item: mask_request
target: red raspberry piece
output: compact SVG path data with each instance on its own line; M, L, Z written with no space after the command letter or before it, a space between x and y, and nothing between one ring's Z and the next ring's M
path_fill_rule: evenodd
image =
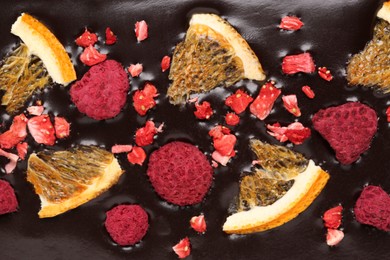
M386 110L387 122L390 122L390 105Z
M155 134L158 132L153 121L147 121L144 127L140 128L136 131L135 137L135 141L138 146L146 146L152 144L154 139Z
M187 237L185 237L185 238L179 241L180 242L171 248L174 250L174 251L178 256L181 259L185 258L190 255L191 251L191 247L189 238Z
M306 52L301 54L285 56L282 63L282 71L286 74L294 74L299 72L308 73L313 73L315 70L315 65L312 57L311 54Z
M105 31L105 35L106 39L105 44L107 45L111 45L115 44L117 40L117 36L114 34L110 28L111 27L107 27Z
M331 81L333 78L332 74L331 74L330 70L329 70L325 67L319 67L318 69L318 73L320 77L327 81Z
M281 19L281 24L280 22L279 28L286 30L288 30L295 31L300 29L304 24L298 17L294 16L286 16Z
M142 166L142 165L146 158L146 154L142 147L140 147L134 146L132 150L127 156L128 161L133 164L137 164Z
M286 95L288 96L283 96L282 98L284 105L284 106L288 112L289 111L292 114L297 117L301 116L301 112L298 106L298 103L296 95Z
M86 48L87 47L91 45L94 45L98 40L97 34L89 32L87 28L86 28L83 34L78 37L75 41L78 46Z
M133 96L134 107L138 114L142 116L146 115L147 111L152 108L156 105L156 101L153 99L158 96L158 93L156 88L153 84L149 83L146 83L144 89L135 91L134 95Z
M36 142L42 144L51 146L54 145L55 141L55 130L52 123L51 124L50 118L47 114L43 114L45 115L36 116L29 119L27 123L29 131L32 136Z
M192 217L190 221L190 224L192 228L196 231L200 233L204 233L205 232L207 228L205 219L203 214L201 215Z
M226 124L233 126L235 126L239 123L240 119L235 113L227 113L225 117L225 120Z
M307 86L303 86L302 89L302 90L307 97L311 99L313 99L315 97L315 93L314 92L310 87L311 86L305 85Z
M327 210L324 214L323 217L325 227L333 229L337 229L341 225L342 213L343 207L340 205Z
M161 65L162 72L164 72L169 69L170 65L171 59L169 56L165 56L162 58Z
M135 31L136 37L138 42L140 42L144 40L148 37L148 27L147 23L143 20L141 21L137 21L135 25Z
M240 113L244 112L247 107L253 100L254 99L250 96L244 91L240 89L238 89L234 94L230 96L226 99L225 104L231 108L236 114L240 114Z
M12 187L8 182L4 180L0 180L0 215L17 211L18 203L15 193L14 189Z
M208 119L213 115L213 111L209 102L205 101L200 104L196 103L195 106L196 110L194 113L194 114L197 118L202 120L204 119Z
M262 87L259 94L254 101L250 106L250 110L252 114L253 114L261 120L263 120L268 116L271 111L275 101L281 93L279 89L275 87L275 83L271 81L272 82L268 82L264 85Z
M80 58L81 62L88 66L92 66L104 61L105 59L106 61L107 56L106 54L102 54L98 52L96 48L95 48L91 45L90 45L86 48L85 48L83 52L80 56Z

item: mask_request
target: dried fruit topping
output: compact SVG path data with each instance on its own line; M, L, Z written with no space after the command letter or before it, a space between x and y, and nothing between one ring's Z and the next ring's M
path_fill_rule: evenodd
M185 258L190 255L191 250L190 246L190 241L188 237L185 238L179 241L179 243L172 247L173 251L177 254L180 259Z
M148 27L147 23L143 20L141 21L137 21L135 25L135 31L136 37L138 42L140 42L144 40L148 37Z
M162 58L161 65L162 72L164 72L169 69L170 65L171 59L169 56L165 56Z
M87 28L86 28L83 34L78 37L75 41L75 42L78 46L86 48L87 47L92 45L93 46L98 40L97 34L89 32Z
M231 108L236 114L240 114L240 113L244 112L247 107L253 100L253 98L244 91L240 89L238 89L234 94L230 96L226 99L225 104Z
M322 218L323 218L324 223L325 227L332 229L337 229L341 225L342 213L343 207L340 205L330 209L325 212Z
M225 121L227 125L234 126L235 126L239 123L240 119L237 114L230 112L232 113L227 113L225 117Z
M209 131L209 135L215 139L220 138L221 138L225 135L231 134L230 133L230 129L226 127L219 125L217 125L217 126L213 128Z
M104 61L105 59L106 61L107 56L106 54L102 54L95 48L91 45L90 45L86 48L85 48L83 52L80 56L80 58L81 62L88 66L92 66Z
M298 103L296 95L286 95L288 96L283 96L282 98L284 105L284 106L288 112L289 111L292 114L297 117L301 116L301 112L298 106Z
M6 181L4 180L0 180L0 215L17 211L18 203L14 190L10 184Z
M132 77L137 77L142 73L143 69L143 65L139 63L135 64L131 64L128 68L128 71Z
M299 72L308 73L313 73L315 70L315 65L312 57L311 54L306 52L301 54L285 56L282 63L282 71L286 74L294 74Z
M274 103L278 97L281 93L281 92L282 91L275 87L275 82L271 81L272 82L268 82L264 85L262 87L259 94L254 101L250 106L250 110L252 114L253 114L261 120L263 120L268 116L272 109Z
M390 122L390 105L386 110L387 122Z
M192 228L196 231L200 233L204 233L206 231L207 225L206 227L206 222L203 214L201 215L192 217L190 221L190 224Z
M335 229L328 229L328 231L326 237L326 241L328 246L335 246L340 243L340 241L344 238L344 234L343 231Z
M267 125L268 133L272 136L273 136L278 140L281 142L284 142L288 140L293 143L297 145L302 144L306 139L310 137L311 133L311 132L310 128L305 127L299 122L295 122L285 127L281 127L280 123L276 123L272 125Z
M31 106L27 108L28 113L31 115L33 115L38 116L42 114L44 110L44 107L41 105L37 105L39 106Z
M107 45L111 45L115 44L117 40L117 36L114 34L110 28L111 27L107 27L105 31L106 40L105 43Z
M127 153L132 151L133 147L132 145L113 145L111 149L111 153L115 154L120 153Z
M280 22L279 28L286 30L290 30L295 31L300 29L304 24L298 17L294 16L286 16L281 19L281 24Z
M68 137L70 133L70 124L65 118L61 117L55 117L54 120L55 133L56 137L60 139Z
M307 85L302 87L302 91L308 98L313 99L315 97L315 93L314 92L310 87L310 86Z
M153 84L149 83L146 83L144 89L135 91L134 95L133 96L134 107L138 114L142 116L146 115L147 111L152 108L156 105L156 101L153 99L158 96L158 93L156 88Z
M331 74L330 70L329 70L325 67L319 67L318 69L318 73L320 77L327 81L331 81L333 78L332 74Z
M208 119L213 115L213 111L209 102L205 101L200 104L198 103L195 104L196 110L194 113L194 114L197 118L202 120L204 119Z
M227 163L231 157L235 156L234 146L235 146L237 139L235 138L237 137L232 134L230 134L230 130L228 128L221 126L218 125L209 131L209 135L214 138L213 139L213 143L215 150L217 150L212 153L212 158L216 161L220 163L221 165L226 166Z
M128 161L133 164L137 164L142 166L143 163L146 158L146 154L144 150L140 147L134 146L131 152L128 153L127 156Z
M36 142L41 144L50 145L54 145L55 141L55 131L53 126L48 115L44 114L45 115L36 116L29 119L27 123L29 131Z
M0 147L3 148L8 149L12 148L20 142L24 140L27 135L26 127L27 123L27 119L24 114L20 114L20 115L14 117L12 124L9 130L5 132L0 135Z
M23 143L19 143L16 145L17 153L18 151L18 155L22 161L23 159L24 161L25 157L26 153L27 155L27 150L28 146L27 142L21 142Z
M147 121L144 127L140 128L136 131L135 137L135 141L138 146L146 146L152 144L154 139L155 134L158 132L153 121Z
M3 156L9 159L10 161L5 166L5 170L7 174L13 173L11 172L15 169L18 159L19 159L18 155L16 155L12 153L7 152L1 149L0 150L0 156Z

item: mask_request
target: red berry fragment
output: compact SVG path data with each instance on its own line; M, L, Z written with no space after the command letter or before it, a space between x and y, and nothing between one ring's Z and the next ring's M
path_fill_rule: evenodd
M315 65L312 57L311 54L306 52L301 54L285 56L282 63L282 71L286 74L294 74L299 72L308 73L313 73L315 70Z
M11 153L5 152L4 150L0 149L0 156L3 156L10 160L9 163L6 164L5 167L6 174L10 174L16 168L17 162L19 158L18 155Z
M144 127L140 128L136 131L135 137L135 141L138 146L146 146L152 144L154 139L155 134L158 132L153 121L147 121Z
M335 229L329 229L327 230L326 241L328 246L335 246L340 243L340 241L344 238L344 234L343 231Z
M389 107L388 106L386 110L387 122L389 122L390 124L390 106Z
M206 231L207 225L206 227L206 222L203 214L201 215L192 217L190 221L190 224L192 228L196 231L200 233L204 233Z
M142 166L143 163L146 158L146 154L144 150L140 147L134 146L132 150L127 156L128 161L133 164L137 164Z
M4 180L0 180L0 215L10 213L17 211L18 203L15 193L14 189L12 187L8 182Z
M120 153L127 153L131 151L132 151L133 147L132 145L113 145L111 149L111 153L115 154Z
M286 16L281 19L281 24L280 22L279 28L286 30L288 30L295 31L300 29L304 24L298 17L294 16Z
M310 137L311 133L311 132L310 128L304 127L301 123L297 122L295 122L285 127L281 127L280 123L276 123L272 125L267 125L268 133L272 136L273 136L278 140L281 142L284 142L288 140L293 143L297 145L302 144L306 139Z
M271 111L275 101L281 93L281 91L277 88L275 86L273 81L269 82L268 82L264 85L262 87L259 94L254 101L250 106L250 110L252 114L253 114L261 120L263 120L268 116Z
M225 117L225 120L226 124L230 125L231 126L235 126L239 123L240 119L235 113L227 113Z
M165 56L162 58L161 65L162 72L164 72L169 69L170 65L171 58L169 56Z
M229 129L225 127L218 125L209 131L209 135L214 138L213 139L213 143L215 150L212 155L212 158L219 163L225 167L230 158L235 156L235 152L234 147L236 143L237 139L235 135L231 134Z
M44 107L41 105L37 105L39 106L31 106L27 108L28 113L31 115L35 115L37 116L42 114L44 110Z
M323 219L325 227L333 229L337 229L341 225L342 213L343 208L340 204L339 206L334 207L326 211L323 216Z
M139 63L135 64L131 64L128 68L128 71L132 77L137 77L142 73L143 69L143 65Z
M144 40L148 37L148 27L147 23L143 20L141 21L137 21L135 25L135 31L136 37L138 42L140 42Z
M12 148L20 142L24 140L27 135L26 127L27 125L27 121L28 121L25 115L24 114L20 114L20 115L14 117L14 118L9 130L1 134L0 135L0 146L1 148L10 149Z
M194 113L194 114L197 118L202 120L204 119L208 119L213 115L213 111L209 102L205 101L200 104L198 103L195 104L196 110Z
M55 133L56 137L60 139L68 137L70 133L70 124L65 118L61 117L55 117L54 120Z
M190 241L188 237L185 238L179 241L179 243L172 247L172 248L176 254L177 254L180 259L185 258L190 255L191 250L190 246Z
M332 74L331 74L330 70L329 70L325 67L319 67L318 69L318 73L320 77L327 81L331 81L333 78Z
M244 112L247 107L253 100L254 99L250 96L244 91L240 89L238 89L234 94L230 96L226 99L225 104L231 108L236 114L240 114L240 113Z
M32 136L36 142L42 144L51 146L54 145L55 141L55 130L52 123L51 124L50 118L47 114L43 114L45 115L36 116L29 119L27 123L29 131Z
M18 155L21 159L22 160L26 159L25 158L26 153L27 155L27 150L28 146L27 142L22 142L24 143L18 143L16 146L16 150L17 148Z
M298 106L298 103L296 95L286 95L288 96L283 96L282 98L284 105L284 106L288 112L289 111L292 114L297 117L301 116L301 112Z
M142 116L146 115L147 111L152 108L156 105L156 101L153 99L158 96L158 93L156 88L153 84L149 83L146 83L144 89L135 91L134 95L133 96L134 107L138 114Z
M92 45L93 46L98 40L97 34L89 32L87 28L86 28L84 33L78 37L75 41L78 46L86 48L87 47Z
M111 45L115 44L117 40L117 36L114 34L110 28L111 27L107 27L105 31L106 40L105 43L107 45Z
M315 93L314 92L310 87L311 86L305 85L307 86L303 86L302 89L302 90L307 97L311 99L313 99L315 97Z
M104 61L108 57L106 56L108 55L99 53L99 51L91 45L90 45L86 48L85 48L83 52L80 56L80 58L81 62L88 66L92 66Z

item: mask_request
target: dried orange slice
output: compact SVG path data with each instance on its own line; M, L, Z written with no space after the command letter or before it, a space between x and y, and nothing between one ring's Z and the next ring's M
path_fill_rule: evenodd
M92 146L81 146L62 151L44 151L31 155L28 161L27 180L34 185L35 192L39 195L41 202L41 209L38 214L40 218L52 217L77 207L96 197L108 189L117 182L123 172L116 158L110 153L100 148Z
M240 184L240 192L235 213L228 217L223 226L223 230L228 233L242 234L263 231L271 229L281 225L289 221L305 210L319 194L328 181L329 175L312 161L308 160L298 153L281 146L272 145L264 143L258 140L253 140L251 144L253 150L257 156L262 169L258 169L253 173L243 177Z
M190 94L195 93L207 92L218 86L230 86L239 80L246 78L254 80L265 80L265 75L258 58L245 40L229 23L220 17L214 14L194 14L190 21L190 26L187 32L185 40L177 45L174 52L169 77L172 82L167 93L170 98L170 102L174 104L179 104L184 102L188 99Z

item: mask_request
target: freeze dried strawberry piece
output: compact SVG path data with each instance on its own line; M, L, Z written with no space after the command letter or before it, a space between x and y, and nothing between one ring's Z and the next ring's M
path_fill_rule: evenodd
M83 52L80 56L80 58L81 62L88 66L92 66L104 61L105 59L106 61L107 56L106 54L102 54L95 48L91 45L90 45L86 48L85 48Z
M147 23L143 20L141 21L137 21L135 24L135 31L136 37L138 42L140 42L144 40L148 37L148 27Z
M386 110L387 122L390 122L390 105Z
M332 74L331 74L330 70L329 70L325 67L319 67L318 69L318 73L320 77L327 81L331 81L333 78Z
M156 105L156 101L153 99L158 96L158 93L156 88L153 84L149 83L146 83L144 89L135 91L134 95L133 96L133 103L134 107L138 114L142 116L146 115L147 111L152 108Z
M231 134L230 133L230 129L226 127L219 125L217 125L209 131L209 135L215 139L221 138L225 135Z
M263 120L268 116L271 111L276 100L281 93L281 92L282 91L275 87L275 83L271 81L272 82L268 82L264 85L262 87L259 94L254 101L250 106L250 110L252 114L253 114L261 120Z
M128 161L133 164L137 164L142 166L142 165L146 158L146 154L142 147L140 147L134 146L131 152L128 153L127 156Z
M344 232L340 230L334 229L329 229L327 230L326 241L328 246L335 246L340 243L340 242L344 237Z
M234 147L237 139L236 139L235 135L231 134L230 133L230 129L229 131L223 130L228 128L225 127L217 126L213 128L213 129L209 131L209 135L213 137L213 142L215 150L219 152L222 156L226 156L233 157L235 154Z
M139 63L135 64L131 64L128 68L128 71L132 77L137 77L142 73L143 69L143 65Z
M325 212L322 218L323 218L324 223L325 227L333 229L338 229L341 224L342 217L342 213L343 207L340 205L330 209Z
M305 127L299 122L295 122L285 127L281 127L280 123L276 123L272 125L267 125L268 133L272 136L273 136L278 140L281 142L284 142L288 140L293 143L297 145L302 144L306 139L310 137L311 133L311 131L309 128Z
M229 161L231 157L232 156L225 156L221 155L218 151L214 151L212 154L212 157L213 161L214 161L221 164L222 166L226 166ZM216 168L215 166L214 168ZM218 167L218 164L217 165Z
M315 97L315 93L314 92L310 87L310 86L307 85L302 87L302 91L308 98L313 99Z
M158 132L153 121L147 121L144 127L140 128L136 131L135 137L135 141L138 146L146 146L152 144L154 139L155 134Z
M359 158L361 153L365 152L369 148L372 139L377 130L377 116L375 110L374 110L368 106L358 102L349 102L342 105L325 109L322 109L313 116L312 120L314 128L325 138L336 153L336 158L343 164L350 164L354 162Z
M284 106L288 112L289 111L292 114L297 117L301 116L301 112L298 106L298 103L296 95L286 95L288 96L283 96L282 98Z
M192 228L196 231L200 233L204 233L206 231L207 225L206 227L206 222L203 214L201 215L192 217L190 221L190 224Z
M306 52L301 54L295 55L289 55L284 57L282 64L282 71L286 74L294 74L299 72L308 73L313 73L315 70L315 65L312 57L311 54Z
M70 124L65 118L61 117L55 117L54 120L55 133L56 137L60 139L68 137L70 133Z
M17 162L19 158L19 156L15 154L7 152L1 149L0 150L0 156L3 156L10 160L9 163L6 164L5 167L6 174L10 174L16 168Z
M29 131L32 136L37 143L51 146L54 145L55 141L55 130L50 120L50 118L47 114L43 114L45 115L36 116L29 119L27 123Z
M111 45L115 44L117 40L117 36L114 34L110 28L111 27L107 27L105 31L105 35L106 39L105 44L107 45Z
M286 16L281 19L281 24L280 22L279 28L286 30L288 30L295 31L300 29L304 24L298 17L294 16Z
M16 145L17 153L18 151L18 155L22 161L23 159L24 161L25 157L26 153L27 155L27 150L28 146L27 142L22 142L24 143L19 143Z
M245 111L245 110L248 106L253 100L253 98L244 91L240 89L238 89L234 94L230 96L226 99L225 104L231 108L236 114L239 114Z
M31 115L33 115L38 116L42 114L44 110L44 107L42 105L38 105L36 106L31 106L27 108L28 113Z
M164 72L169 69L170 65L171 59L169 56L165 56L162 58L161 65L162 72Z
M93 46L98 40L97 34L89 32L87 28L86 28L83 34L78 37L75 41L75 42L78 46L86 48L87 47L92 45Z
M127 153L132 151L133 147L132 145L113 145L111 149L111 153L115 154L120 153L125 153L125 152Z
M226 124L233 126L235 126L239 123L240 119L235 113L227 113L225 117L225 120Z
M202 120L204 119L208 119L213 115L213 111L209 102L205 101L200 104L198 103L195 104L196 112L195 110L194 114L197 118Z
M24 114L20 114L20 115L14 117L14 118L9 130L5 132L0 135L0 146L1 148L10 149L12 148L20 142L24 140L27 135L26 127L27 125L27 121L28 121L25 115Z
M185 258L190 255L191 251L191 247L189 238L187 237L185 237L185 238L179 241L179 243L172 247L173 251L177 254L180 259Z

